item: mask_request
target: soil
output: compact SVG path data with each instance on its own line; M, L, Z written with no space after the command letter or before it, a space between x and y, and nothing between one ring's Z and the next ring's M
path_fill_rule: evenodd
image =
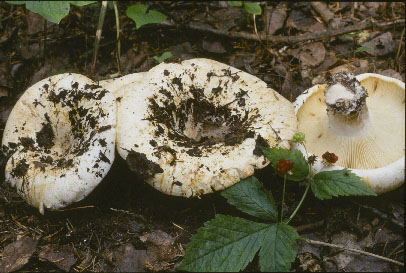
M302 92L315 84L325 82L327 72L349 71L357 74L371 71L405 80L405 44L404 3L363 3L349 2L331 3L321 11L312 3L262 3L263 14L254 18L242 8L228 6L226 2L152 1L142 2L152 9L164 13L171 24L149 24L137 29L134 22L125 15L126 8L136 2L119 2L121 55L119 59L122 75L146 71L158 64L154 58L169 50L173 55L164 62L178 62L191 58L204 57L228 64L258 77L291 102ZM4 179L5 154L0 153L0 269L10 256L23 252L24 259L12 259L12 272L141 271L173 271L179 263L191 238L204 223L219 214L231 215L256 220L232 207L218 192L190 199L162 194L143 182L144 176L159 171L155 166L149 166L142 155L133 154L126 160L134 163L145 162L145 170L137 176L117 153L109 173L90 195L83 200L58 211L45 211L44 216L28 205ZM107 9L95 71L91 72L94 39L97 27L100 4L81 7L71 6L69 14L59 24L45 23L42 17L25 9L24 5L12 5L1 1L0 6L0 138L12 107L27 88L42 79L55 74L65 72L81 73L96 81L109 78L118 71L117 62L115 18L113 9ZM374 197L344 197L321 201L309 194L297 215L290 223L296 228L301 236L322 241L362 248L366 251L404 262L404 185L394 191ZM292 271L404 271L403 267L377 259L358 255L353 255L330 248L301 243ZM321 38L303 43L289 43L255 40L255 32L296 37L301 35L334 30L334 25L343 28L360 23L371 18L378 23L404 20L388 27L373 27L337 36L328 34ZM282 181L269 166L256 172L255 176L271 191L280 210L283 185ZM296 207L304 191L304 183L293 182L287 184L285 215L289 215ZM52 146L53 133L45 123L41 132L44 147ZM15 170L15 176L23 176L27 169L26 163L21 160ZM247 266L246 271L258 271L258 257ZM366 45L374 48L366 52L358 49ZM258 137L259 146L264 141ZM32 144L26 141L27 149ZM200 30L195 27L198 22Z

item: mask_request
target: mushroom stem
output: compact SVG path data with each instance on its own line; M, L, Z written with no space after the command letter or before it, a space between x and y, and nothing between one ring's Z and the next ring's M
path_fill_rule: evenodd
M348 136L359 135L367 127L369 120L369 115L368 108L366 104L366 98L369 96L366 90L355 77L352 73L338 73L333 76L328 76L328 85L325 91L325 95L327 107L327 113L329 120L329 128L333 130L336 134Z

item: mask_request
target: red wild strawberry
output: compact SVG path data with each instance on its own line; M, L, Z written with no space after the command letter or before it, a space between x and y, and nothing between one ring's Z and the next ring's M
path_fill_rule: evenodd
M277 171L278 173L283 175L287 173L287 172L293 168L293 161L291 160L280 159L277 165Z
M328 151L326 152L322 155L322 157L323 159L328 162L333 164L337 162L338 158L338 156L333 153L329 153Z

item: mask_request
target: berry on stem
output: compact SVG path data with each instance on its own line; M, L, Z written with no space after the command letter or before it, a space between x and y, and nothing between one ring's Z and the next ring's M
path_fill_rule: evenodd
M302 132L296 132L293 137L293 142L298 143L304 142L305 138L305 134Z
M333 153L329 153L328 151L326 152L322 155L322 157L323 159L328 162L333 164L337 162L338 158L338 156Z
M293 161L291 160L280 159L277 165L277 171L278 173L283 175L287 173L287 172L293 168Z

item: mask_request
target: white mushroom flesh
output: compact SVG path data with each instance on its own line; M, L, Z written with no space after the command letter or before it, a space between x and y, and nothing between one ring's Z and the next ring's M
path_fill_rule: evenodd
M6 125L2 142L4 149L8 150L10 157L7 163L5 173L6 181L17 188L18 193L30 204L39 209L42 214L45 208L55 210L82 199L91 192L107 173L114 159L116 108L113 95L108 91L102 88L86 77L78 74L67 73L50 77L39 82L30 87L21 97L12 110Z
M388 191L402 183L405 179L396 173L404 173L405 135L405 84L397 80L375 74L365 74L357 76L368 94L368 98L358 87L352 93L348 88L344 91L336 85L329 89L324 85L315 86L297 98L295 105L298 121L298 131L306 133L306 146L309 152L316 155L320 158L327 151L335 153L338 157L336 166L359 170L371 188L378 192ZM403 162L403 168L391 169L393 180L385 176L386 185L381 185L367 174L369 169L371 171L379 169L383 172L387 171L386 166L398 166L397 161ZM360 102L360 97L365 97L365 103ZM353 98L349 93L354 94ZM338 106L335 102L340 102ZM332 104L333 108L329 109Z
M169 194L190 197L224 189L244 178L252 175L255 169L262 168L269 163L259 150L259 146L281 146L287 148L297 128L292 104L267 86L264 82L257 78L227 65L205 59L195 59L176 64L162 64L150 70L142 83L126 85L122 91L124 95L118 110L117 144L119 153L136 173L147 182L162 192Z

